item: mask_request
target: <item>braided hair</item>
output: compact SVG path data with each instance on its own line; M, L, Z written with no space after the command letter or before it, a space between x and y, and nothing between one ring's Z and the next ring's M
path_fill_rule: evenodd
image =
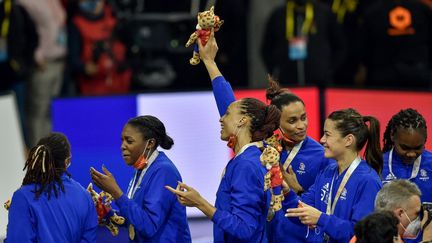
M393 115L387 125L384 135L383 140L384 144L383 151L384 153L390 151L394 145L394 143L391 138L393 136L396 134L399 128L404 129L409 129L407 128L416 129L424 129L425 142L427 137L427 127L426 122L424 118L418 111L411 108L400 110L397 114Z
M59 189L64 192L64 186L61 180L61 174L66 173L69 177L70 175L66 170L66 165L65 161L71 156L70 145L68 140L64 134L60 133L51 133L51 134L39 140L36 146L31 149L27 159L23 170L27 170L23 180L22 185L34 184L34 191L36 199L40 197L42 193L46 193L49 200L53 190L56 198L58 197Z
M272 136L274 131L279 127L280 119L281 114L279 109L273 105L266 105L262 102L257 99L253 98L245 98L241 100L241 113L250 117L251 119L251 124L250 131L252 135L252 142L263 140Z

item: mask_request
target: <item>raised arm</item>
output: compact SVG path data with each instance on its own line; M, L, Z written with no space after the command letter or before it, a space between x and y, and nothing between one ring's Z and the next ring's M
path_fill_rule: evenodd
M205 46L202 45L201 40L198 39L198 44L199 48L200 56L202 60L205 65L212 83L213 91L216 102L220 115L220 117L224 115L229 105L236 100L231 85L227 82L218 68L215 62L215 58L218 50L218 46L214 37L214 31L212 30L209 40Z

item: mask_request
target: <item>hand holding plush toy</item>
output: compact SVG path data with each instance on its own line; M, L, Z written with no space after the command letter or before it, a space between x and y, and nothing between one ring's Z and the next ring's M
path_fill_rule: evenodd
M221 26L224 22L223 20L220 20L219 16L214 14L214 5L210 9L210 10L198 13L197 19L198 23L196 27L196 31L192 33L190 37L185 46L188 47L193 44L195 44L194 47L193 57L189 61L191 65L196 65L200 63L200 59L198 47L197 42L198 37L204 47L210 38L211 30L214 29L214 32L218 31Z
M87 188L87 190L90 194L95 204L99 224L105 224L112 234L114 236L118 235L119 231L117 224L118 225L124 224L125 219L123 217L119 216L112 210L111 205L113 197L108 193L102 191L100 194L93 190L92 183L90 183Z

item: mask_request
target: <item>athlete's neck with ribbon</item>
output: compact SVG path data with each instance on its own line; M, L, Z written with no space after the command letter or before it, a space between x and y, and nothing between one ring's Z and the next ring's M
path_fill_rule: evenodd
M337 162L338 166L339 174L343 173L351 164L355 159L359 156L357 151L348 150L339 157L340 158L335 158Z

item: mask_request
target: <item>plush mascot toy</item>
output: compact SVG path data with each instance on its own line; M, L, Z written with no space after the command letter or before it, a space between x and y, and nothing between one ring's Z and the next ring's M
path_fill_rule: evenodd
M281 153L283 149L281 145L280 144L279 139L279 135L277 134L275 134L265 140L265 143L273 147L280 153Z
M123 225L125 220L123 217L119 216L112 210L111 205L113 197L108 193L102 191L99 195L93 188L92 183L90 183L87 188L87 190L90 194L96 207L96 211L98 216L98 220L99 224L103 224L109 229L113 236L117 236L119 232L118 225Z
M197 42L198 37L203 45L205 46L209 39L211 32L212 27L214 32L218 31L221 26L224 22L223 20L220 20L219 16L214 14L214 5L210 9L210 10L198 13L197 17L198 23L196 27L196 31L192 33L190 37L185 46L188 47L193 44L195 44L194 47L193 57L189 61L191 65L196 65L200 63L200 59L198 47Z
M264 191L270 189L272 196L267 220L271 221L276 211L279 211L282 207L282 202L284 198L282 191L282 186L283 178L279 162L280 158L280 152L282 149L278 141L277 137L279 136L275 135L265 140L264 145L264 149L260 157L261 162L263 166L265 166L268 171L265 176L265 180Z
M11 202L11 201L9 198L4 204L4 208L7 210L9 210Z
M261 163L266 167L268 171L265 176L265 181L264 190L271 189L272 194L271 207L274 211L279 211L282 207L283 196L282 189L282 183L283 179L282 174L279 163L279 159L280 157L279 152L275 148L271 146L267 146L263 151L260 157Z

